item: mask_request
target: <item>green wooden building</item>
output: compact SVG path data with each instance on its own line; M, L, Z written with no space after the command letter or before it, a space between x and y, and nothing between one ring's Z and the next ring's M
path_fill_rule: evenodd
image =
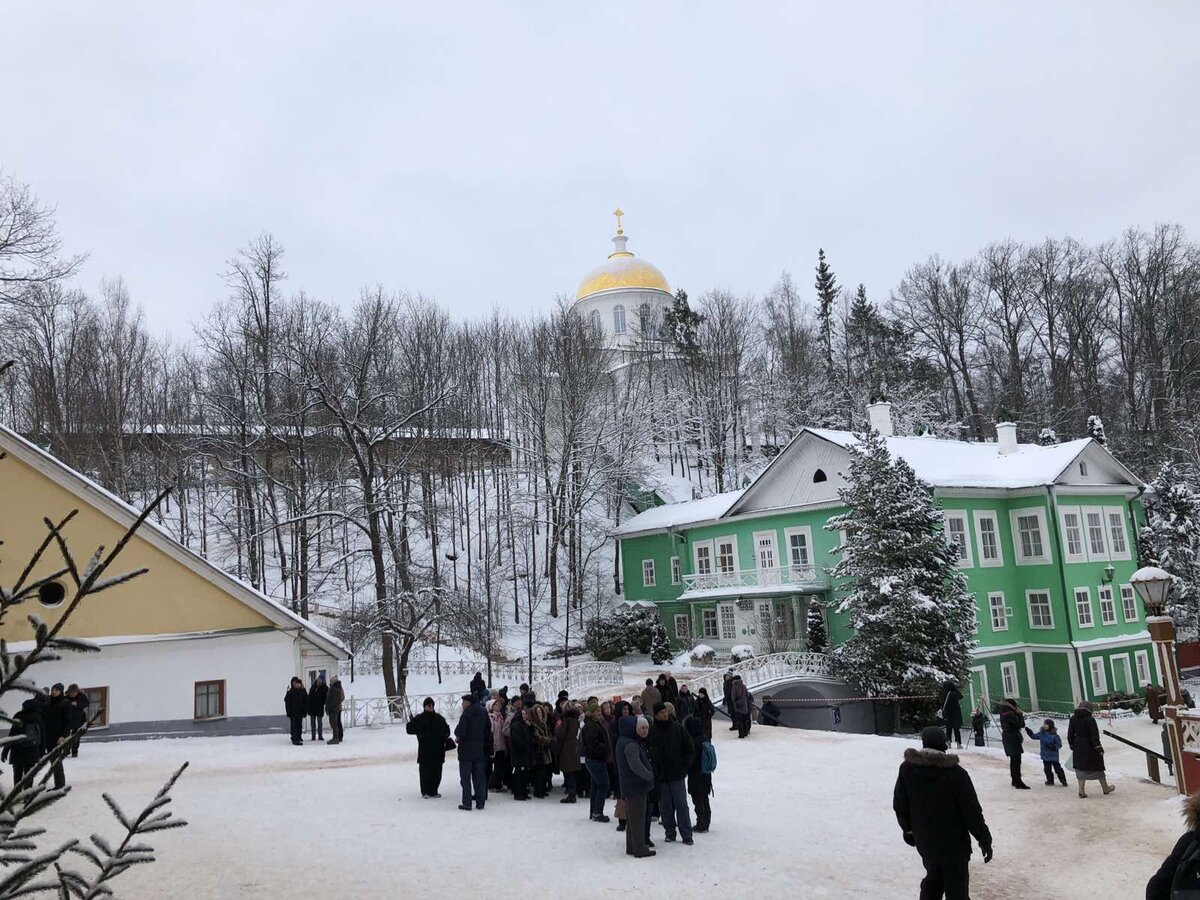
M1128 580L1137 567L1135 533L1140 522L1142 482L1096 440L1084 439L1051 446L1018 443L1015 425L999 424L996 442L978 443L893 435L889 405L881 402L870 409L872 426L886 436L890 453L907 461L919 477L931 485L977 601L978 641L965 700L973 705L981 698L1018 697L1026 709L1067 712L1082 699L1099 699L1114 691L1135 691L1151 680L1161 683L1140 607ZM703 642L722 652L744 643L760 653L806 648L809 609L820 609L834 645L849 635L843 616L828 610L838 594L829 577L840 535L826 529L827 520L845 510L837 496L856 436L849 432L805 428L745 490L650 508L621 524L616 531L625 599L654 602L675 644L683 649Z

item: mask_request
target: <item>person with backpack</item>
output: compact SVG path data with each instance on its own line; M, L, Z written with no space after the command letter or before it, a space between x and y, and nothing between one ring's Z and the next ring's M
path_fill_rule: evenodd
M693 755L687 778L687 790L691 799L696 818L693 833L707 833L711 823L711 807L709 797L713 793L712 782L712 773L716 768L716 757L715 750L710 740L704 735L702 723L695 717L689 717L684 724L697 750Z
M1062 786L1067 786L1067 782L1063 768L1059 761L1059 755L1062 744L1061 738L1057 732L1053 719L1046 719L1041 730L1036 734L1026 727L1026 732L1030 738L1038 740L1040 744L1040 757L1043 763L1047 786L1053 786L1055 774L1060 781Z
M0 750L0 762L11 760L14 786L19 783L49 749L46 740L45 724L40 712L40 704L36 699L31 698L24 701L21 708L13 717L13 722L9 733L9 737L18 737L22 739L6 745Z
M1190 795L1184 802L1182 810L1188 829L1179 839L1156 873L1150 878L1146 888L1146 900L1183 900L1200 896L1200 831L1200 793Z
M323 732L323 725L325 713L325 703L328 692L324 674L319 674L309 690L307 704L310 728L310 741L324 741Z
M303 742L302 738L305 718L308 710L308 703L307 694L302 681L299 677L293 677L290 682L290 686L285 696L285 711L289 720L291 740L293 745L300 746Z
M949 753L944 728L930 725L922 731L922 749L905 749L894 790L893 808L905 842L917 849L927 874L921 884L920 897L956 900L969 898L969 861L972 853L971 836L978 842L985 864L993 859L992 839L969 774L961 767L957 756Z

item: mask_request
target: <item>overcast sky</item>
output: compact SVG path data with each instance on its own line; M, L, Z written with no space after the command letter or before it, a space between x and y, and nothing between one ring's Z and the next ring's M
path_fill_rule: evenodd
M154 329L181 337L225 290L220 274L233 251L265 229L286 246L290 288L346 304L373 283L434 297L460 316L547 308L609 253L613 206L624 208L631 249L658 265L675 288L762 294L786 268L808 292L817 248L823 245L842 283L864 282L872 298L883 299L910 264L931 254L962 258L990 240L1068 234L1089 242L1114 237L1127 226L1174 220L1200 238L1199 3L815 3L584 2L502 3L66 3L6 2L0 27L0 165L54 207L67 248L91 255L77 282L92 291L106 275L123 275Z

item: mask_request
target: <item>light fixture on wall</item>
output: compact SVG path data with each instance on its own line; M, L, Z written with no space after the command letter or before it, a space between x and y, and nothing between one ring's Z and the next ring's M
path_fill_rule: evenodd
M1103 569L1104 577L1104 581L1106 584L1112 582L1115 574L1115 568L1110 564Z

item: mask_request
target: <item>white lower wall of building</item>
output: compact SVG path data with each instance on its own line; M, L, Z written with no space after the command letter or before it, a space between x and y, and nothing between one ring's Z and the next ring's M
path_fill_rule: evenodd
M284 715L283 699L293 674L306 680L305 669L321 667L336 673L338 663L303 640L298 648L294 636L278 630L244 634L107 645L98 653L66 653L60 661L36 665L28 674L40 686L76 683L82 688L108 688L109 725L136 722L166 722L193 719L196 681L225 681L225 718Z

